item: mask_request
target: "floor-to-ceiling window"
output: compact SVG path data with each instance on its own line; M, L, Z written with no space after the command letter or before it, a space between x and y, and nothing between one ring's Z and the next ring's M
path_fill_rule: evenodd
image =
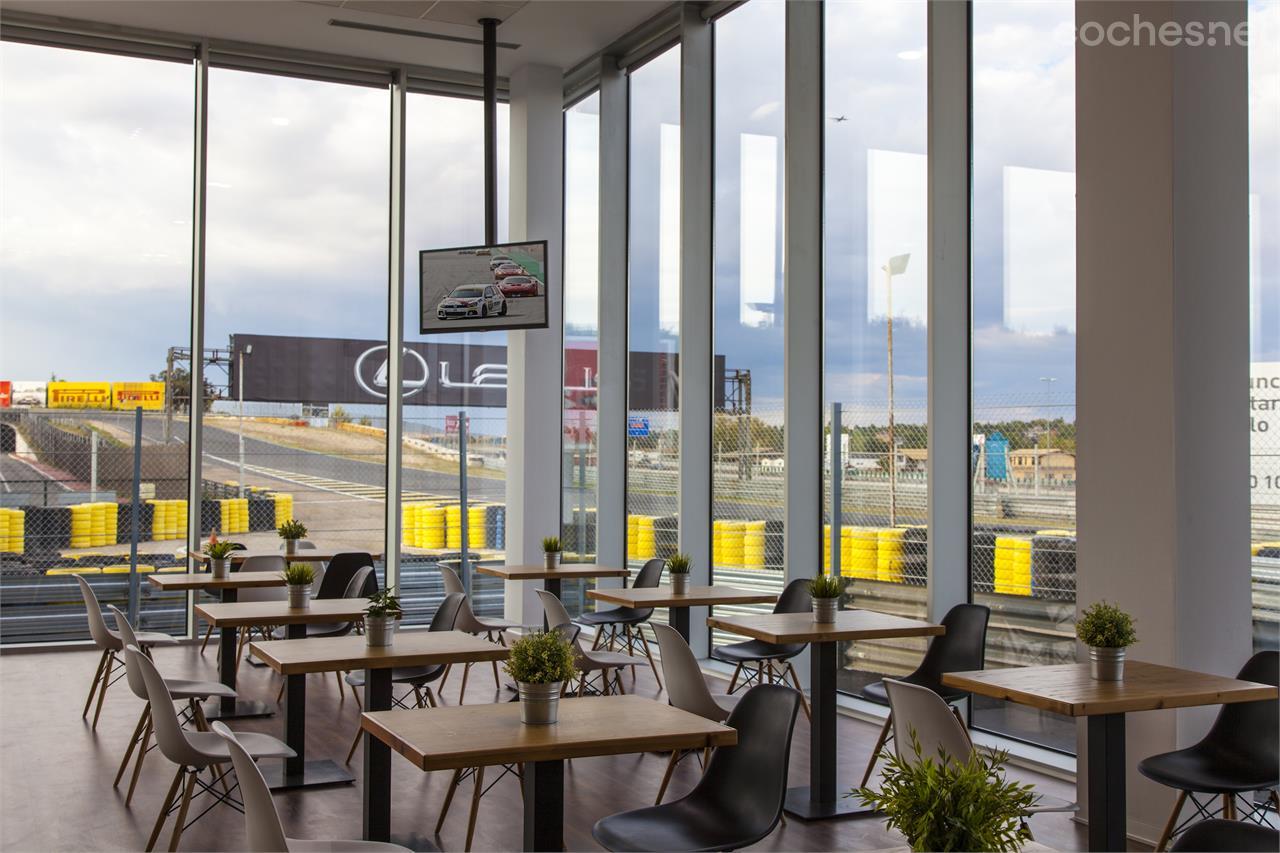
M680 251L680 48L674 47L630 73L628 361L627 482L627 560L635 566L650 558L671 556L677 547L678 441L678 374Z
M833 2L826 4L825 80L824 397L827 405L823 443L825 502L824 561L829 568L836 562L857 605L916 618L926 614L926 425L927 161L927 4L913 0L897 3ZM925 644L920 641L850 643L843 649L839 688L851 692L884 674L902 675L916 667ZM833 469L842 494L838 511L832 512ZM839 545L833 550L832 522L839 520ZM832 403L840 406L840 423L832 427ZM836 462L831 451L833 428L836 432Z
M784 530L785 470L783 464L784 394L783 285L782 270L785 62L785 3L775 0L753 0L715 21L714 208L714 368L712 446L712 579L777 594L784 584ZM718 608L731 611L770 610L768 605ZM733 643L741 637L717 638Z
M979 0L973 4L972 395L973 426L971 587L973 600L992 608L986 657L989 668L1075 661L1075 345L1074 4L1068 0L1046 0L1037 3ZM1064 718L1018 705L976 698L972 710L973 725L1067 751L1075 750L1075 725Z
M101 604L128 609L135 411L142 407L141 494L138 571L142 575L179 566L188 488L188 416L191 241L194 81L191 62L170 62L6 42L0 45L0 228L0 443L0 643L88 640L84 617L66 619L66 603L80 600L74 574L88 579ZM187 632L185 594L154 594L141 577L140 626L148 631Z

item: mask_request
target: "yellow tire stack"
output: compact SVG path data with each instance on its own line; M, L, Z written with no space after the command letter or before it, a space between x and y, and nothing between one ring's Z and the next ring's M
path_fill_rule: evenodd
M765 567L766 521L743 522L743 567L761 570Z
M275 526L277 527L294 518L294 502L293 495L288 493L275 493L273 496L275 503Z
M885 528L879 530L877 534L878 541L876 578L880 581L893 582L902 582L903 576L904 559L903 550L905 530L898 528Z
M1030 596L1031 590L1032 542L1029 537L997 536L996 541L994 568L994 591L999 594Z
M130 564L117 564L107 566L102 569L102 574L129 574L131 569ZM155 572L155 566L147 564L138 564L138 574L149 574Z
M417 509L419 504L410 502L402 504L401 532L401 541L404 546L411 547L421 547L418 543L419 538Z
M878 578L878 563L879 541L877 531L854 527L844 527L842 531L841 576L852 578L874 580Z
M468 505L468 544L470 548L484 548L486 541L486 527L487 505Z
M642 515L629 515L627 531L627 553L629 559L652 559L655 555L655 543L654 516Z
M445 511L446 533L444 548L452 549L460 549L462 545L461 540L461 508L459 504L448 504L444 506Z
M249 511L248 498L239 498L234 501L237 520L237 532L241 533L245 533L249 532Z
M712 534L712 559L713 565L717 566L724 565L723 558L723 535L726 522L722 520L714 520Z
M70 546L76 549L92 547L92 506L88 504L78 504L70 507L71 515L71 529Z
M152 533L152 539L157 541L162 540L176 538L176 530L178 526L177 509L174 505L175 501L154 499L147 502L153 506Z
M418 514L421 547L428 548L445 548L447 539L447 513L444 507L431 504L424 504L419 507Z
M0 552L20 554L25 551L25 511L13 509L0 509Z
M745 544L746 522L726 519L723 523L722 532L721 557L720 565L727 567L743 567L745 562Z
M101 502L95 502L88 505L90 509L90 546L95 547L111 544L108 539L107 516L108 504Z

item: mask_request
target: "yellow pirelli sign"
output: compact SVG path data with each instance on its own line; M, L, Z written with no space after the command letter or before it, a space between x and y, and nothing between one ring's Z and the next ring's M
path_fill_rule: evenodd
M110 409L112 402L112 391L110 382L68 382L52 381L47 384L47 408L80 409Z
M145 410L154 411L160 411L164 409L165 397L165 382L118 382L112 384L112 409L131 411L139 407Z

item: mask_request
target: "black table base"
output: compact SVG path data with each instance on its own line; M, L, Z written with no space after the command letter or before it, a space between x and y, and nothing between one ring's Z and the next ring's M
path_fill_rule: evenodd
M876 815L876 809L862 805L860 800L855 797L843 796L857 786L850 784L839 787L839 793L834 801L822 801L813 797L813 790L810 786L792 787L787 789L784 807L785 813L807 821L842 818L863 817Z
M390 838L391 796L391 751L387 745L369 733L365 731L363 749L363 792L362 801L363 823L363 836L365 840L388 842ZM389 710L392 704L392 669L366 669L364 707L370 711Z
M669 625L676 630L687 643L690 641L690 634L691 630L690 621L690 607L670 607L668 610Z
M564 763L562 759L524 763L523 776L523 802L524 812L523 835L523 851L552 851L556 853L565 849L563 840L564 794Z
M354 781L354 776L331 760L307 761L305 753L306 693L306 674L291 674L286 677L284 716L284 740L297 754L293 757L285 759L281 768L264 773L273 789L292 789L350 783ZM304 624L291 624L286 627L287 637L289 641L305 639L308 627Z
M266 765L261 768L268 785L273 790L285 790L351 783L355 781L354 775L333 761L328 759L303 761L300 768L287 769L286 765L293 763L295 759L287 759L276 766Z
M266 702L251 700L232 699L211 701L204 706L205 717L209 720L222 720L271 717L275 714L274 708Z
M1088 847L1094 851L1125 851L1127 846L1125 756L1125 714L1120 714L1088 716Z
M232 697L223 697L215 702L206 703L205 715L208 720L223 720L268 717L273 716L275 712L272 706L260 701L239 699ZM238 663L237 657L238 631L237 627L224 625L219 630L219 675L221 683L233 689L236 687ZM221 602L226 603L237 602L239 592L234 588L224 588L221 592Z

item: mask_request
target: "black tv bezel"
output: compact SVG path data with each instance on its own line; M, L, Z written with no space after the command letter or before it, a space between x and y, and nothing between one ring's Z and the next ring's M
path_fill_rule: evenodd
M419 250L419 259L417 287L419 295L419 334L426 335L474 333L501 331L506 332L550 328L550 264L549 241L533 239L489 244L477 244L426 249ZM423 308L422 304L423 290L423 259L426 254L457 252L468 249L487 249L496 251L504 248L535 245L542 245L544 259L543 282L545 290L544 299L548 300L542 323L535 325L524 324L516 326L498 325L494 326L447 329L429 328L423 326Z

